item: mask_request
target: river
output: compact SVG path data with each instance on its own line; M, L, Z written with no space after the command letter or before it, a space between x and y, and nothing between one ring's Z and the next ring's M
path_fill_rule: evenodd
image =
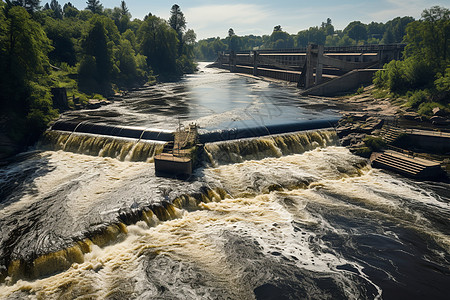
M0 169L0 299L370 299L447 299L450 274L450 185L446 183L418 182L376 169L338 144L335 132L331 128L256 138L209 143L205 145L206 162L187 180L155 177L152 156L162 150L162 141L144 141L87 134L53 131L47 133L35 148ZM333 106L316 98L301 97L296 88L278 83L260 81L211 69L205 69L202 64L200 73L184 77L180 82L161 84L131 92L122 100L100 109L65 113L61 120L73 122L86 121L107 126L120 125L171 131L179 124L198 123L204 131L223 130L325 119L337 116Z

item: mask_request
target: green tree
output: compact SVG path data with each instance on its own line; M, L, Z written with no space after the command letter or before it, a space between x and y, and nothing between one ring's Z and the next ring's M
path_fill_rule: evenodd
M186 28L186 21L184 15L179 6L180 5L174 4L171 9L170 14L169 23L171 28L172 27L176 32L180 37Z
M326 34L324 30L320 29L317 27L311 27L307 30L301 31L296 35L296 43L297 47L304 47L311 43L317 44L320 45L324 45L325 43L326 38Z
M21 6L27 10L27 12L32 13L38 10L39 8L39 6L40 0L17 0L9 1L11 0L6 0L6 3L11 6Z
M343 32L349 36L349 38L350 38L356 41L362 41L367 40L368 35L367 34L367 30L366 25L365 25L359 21L354 21L350 23L349 23Z
M421 20L410 23L406 29L407 33L405 39L407 43L406 51L405 52L407 57L413 57L417 60L422 60L428 63L434 69L436 73L444 73L446 68L450 65L450 11L445 8L435 6L430 9L423 12Z
M84 55L79 68L79 78L80 88L87 92L98 92L104 94L109 93L110 89L111 77L113 69L112 52L112 48L116 41L118 41L118 33L117 28L111 20L103 16L94 16L89 22L89 28L82 41Z
M10 6L0 10L0 91L0 114L7 114L6 118L10 119L8 133L11 138L24 144L35 140L40 132L44 130L48 122L56 115L56 111L52 109L52 103L49 88L41 84L47 77L48 60L47 54L51 49L50 42L39 23L33 20L27 11L19 6Z
M63 6L63 13L64 17L71 17L73 18L78 16L79 12L79 10L72 5L70 1Z
M147 57L147 64L152 70L159 74L167 75L177 73L176 63L178 44L178 40L176 31L172 29L166 21L155 16L149 16L141 25L137 33L138 40L140 45L141 53Z
M279 25L275 26L273 31L264 47L266 48L271 49L282 49L293 48L294 46L294 42L293 37L286 32L282 31L281 27L282 26Z
M87 0L86 5L87 3L87 5L86 9L90 11L95 14L101 14L103 10L103 7L99 0Z
M44 27L47 37L51 39L52 43L53 49L48 55L50 60L54 63L60 63L65 62L73 67L77 62L76 53L74 39L73 37L77 35L77 27L73 25L73 23L57 19L53 19L48 17L45 22Z
M406 29L409 23L413 22L415 18L409 17L398 17L388 21L385 25L385 34L383 37L384 43L402 43L404 37L406 33Z
M61 6L56 0L52 0L50 4L50 8L53 12L53 17L57 19L62 19L63 17L63 11Z
M119 44L116 48L114 52L114 57L115 65L117 72L115 75L114 82L120 87L124 88L128 88L133 86L137 86L145 82L147 78L147 74L145 66L140 65L139 61L139 57L136 55L134 50L130 41L126 39L122 39ZM145 60L145 57L142 58Z
M325 37L326 36L334 34L334 27L330 18L329 19L328 17L326 22L322 22L321 26L321 30L325 33Z

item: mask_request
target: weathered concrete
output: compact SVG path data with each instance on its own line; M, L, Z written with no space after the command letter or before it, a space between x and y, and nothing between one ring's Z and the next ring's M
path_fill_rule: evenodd
M209 66L227 69L231 71L278 79L297 83L298 87L307 89L312 95L333 95L355 89L361 85L372 83L372 74L360 73L356 75L350 74L339 82L340 88L333 84L326 86L320 85L329 80L353 70L361 70L369 68L380 68L386 63L393 59L398 59L405 45L392 44L394 45L377 45L346 47L326 47L315 45L310 45L306 48L277 50L258 50L235 52L219 52L217 61ZM308 90L319 85L321 88Z
M349 91L358 89L362 85L371 84L375 73L379 69L366 69L362 70L354 70L349 72L342 76L333 79L329 81L313 87L306 90L301 93L304 95L331 96L348 92Z

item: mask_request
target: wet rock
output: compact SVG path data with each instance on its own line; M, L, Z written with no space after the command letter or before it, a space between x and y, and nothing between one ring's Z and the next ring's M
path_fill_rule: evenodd
M434 116L444 117L448 116L448 112L445 111L445 110L438 108L440 107L434 107L432 111Z
M407 113L403 114L403 118L407 119L408 120L413 120L418 117L420 116L417 113L413 112L405 112Z
M439 116L434 116L430 118L430 122L431 120L432 124L441 125L446 125L450 124L450 120L447 119L447 118Z
M353 116L354 120L359 121L363 121L367 120L368 116L368 114L354 114Z
M344 125L346 126L341 126L336 128L336 131L339 137L341 137L349 134L350 132L351 134L352 126L350 125Z
M87 108L92 109L97 109L101 107L101 104L99 100L95 99L91 99L88 101Z

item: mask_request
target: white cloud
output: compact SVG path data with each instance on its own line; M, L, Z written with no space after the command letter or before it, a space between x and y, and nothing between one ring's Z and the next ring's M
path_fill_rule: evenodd
M445 3L438 3L441 1L437 1L411 0L386 0L386 9L376 11L370 14L371 17L378 19L390 19L396 17L411 16L417 19L421 17L421 12L425 9L427 9L435 5L445 6Z

